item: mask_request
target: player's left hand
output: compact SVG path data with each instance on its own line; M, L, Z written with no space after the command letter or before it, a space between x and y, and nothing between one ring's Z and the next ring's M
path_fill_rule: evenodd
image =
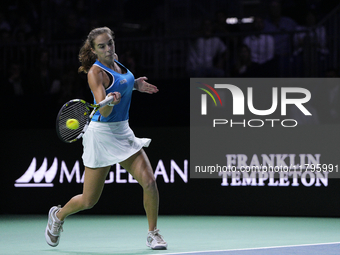
M146 83L147 77L138 77L140 78L136 79L137 86L136 88L138 91L151 94L156 93L158 92L158 88L155 86L147 82Z

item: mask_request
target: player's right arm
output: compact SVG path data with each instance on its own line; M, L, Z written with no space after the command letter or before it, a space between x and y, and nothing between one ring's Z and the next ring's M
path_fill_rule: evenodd
M106 95L104 83L104 72L98 67L94 66L89 70L88 75L88 80L89 86L92 92L97 103L98 103L105 99ZM99 109L100 114L104 117L105 117L109 116L112 111L113 107L107 105ZM112 103L117 105L120 101L121 96L119 92L112 92L114 93L109 93L114 96L114 100Z

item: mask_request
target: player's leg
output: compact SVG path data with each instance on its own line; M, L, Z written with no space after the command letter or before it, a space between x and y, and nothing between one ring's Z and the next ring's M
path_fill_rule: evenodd
M141 150L126 160L119 164L132 175L138 182L142 186L143 190L144 200L144 206L146 213L148 221L149 226L149 230L147 240L147 245L153 249L167 249L167 244L159 233L159 229L156 229L157 225L158 212L159 202L159 195L155 179L151 165L147 156L143 149Z
M83 194L77 195L70 199L68 203L62 208L55 206L51 208L49 212L48 223L45 232L45 237L48 244L54 247L58 245L60 238L60 234L64 220L67 216L83 210L92 208L96 204L100 197L103 189L106 177L110 169L110 166L106 167L93 169L85 167L85 174L83 188Z
M149 225L149 231L154 230L157 226L158 208L159 202L159 198L158 191L152 168L150 163L144 151L145 150L141 150L126 160L119 164L132 175L138 182L142 186L143 190L144 207L145 209Z
M57 216L62 222L67 216L75 213L80 212L79 211L92 208L98 201L101 195L107 175L111 167L112 166L107 167L99 168L92 169L92 168L85 167L85 172L83 188L83 193L75 196L58 211Z

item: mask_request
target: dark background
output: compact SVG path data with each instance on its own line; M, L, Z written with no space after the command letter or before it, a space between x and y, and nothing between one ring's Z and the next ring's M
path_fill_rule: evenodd
M150 83L157 85L160 91L153 96L134 92L130 114L130 125L138 137L149 137L154 140L146 151L155 170L160 159L170 177L170 160L174 160L183 171L183 161L189 160L189 111L190 105L189 92L190 76L186 69L187 46L197 37L201 22L205 17L215 21L217 10L223 10L228 17L247 17L255 15L267 16L259 10L267 10L269 1L254 1L260 4L243 5L243 1L156 1L110 1L106 0L86 1L1 1L0 73L3 104L3 115L1 119L2 141L0 191L1 197L0 214L23 214L30 213L45 214L52 205L66 203L70 197L81 192L83 186L77 182L59 184L60 165L63 160L71 171L75 161L79 159L81 172L83 168L81 158L82 149L81 142L69 145L58 140L54 128L56 115L63 103L76 97L92 101L85 75L76 73L79 66L77 54L90 29L100 26L109 26L116 34L116 48L121 62L134 72L136 77L143 75L148 77ZM339 179L330 179L328 187L223 187L220 180L207 180L189 179L186 184L175 172L175 183L165 183L162 177L158 176L157 181L160 194L160 214L307 216L339 217L340 209L338 196L340 192ZM275 72L276 77L326 77L331 70L333 77L338 77L339 51L337 23L340 8L331 1L306 0L302 1L283 1L283 14L293 19L299 24L303 24L302 15L311 9L315 12L319 21L325 20L328 39L329 59L320 61L304 61L317 65L299 74L288 73L284 76ZM138 184L114 184L106 184L101 200L92 210L81 213L118 214L143 214L142 191ZM35 156L38 168L46 156L50 165L56 156L59 164L53 188L15 188L14 183L27 169ZM234 77L233 67L237 61L237 47L245 36L253 33L250 25L239 24L234 26L228 26L228 33L221 35L228 48L227 60L224 66L226 77ZM340 120L331 121L324 119L317 125L338 125ZM10 79L14 75L22 89L19 93ZM319 106L322 116L326 104ZM57 89L53 90L53 84L58 83ZM324 134L331 137L339 134Z

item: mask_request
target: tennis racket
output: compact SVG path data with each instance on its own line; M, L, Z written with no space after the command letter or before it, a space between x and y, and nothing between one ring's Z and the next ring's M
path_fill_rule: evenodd
M92 104L85 101L81 99L74 99L69 101L62 106L57 116L56 123L56 129L58 137L64 142L68 143L72 143L78 140L83 136L86 131L91 120L95 113L102 107L112 102L114 98L113 96L109 96L97 104ZM71 129L66 126L66 122L70 119L74 119L79 122L79 126L75 129Z

